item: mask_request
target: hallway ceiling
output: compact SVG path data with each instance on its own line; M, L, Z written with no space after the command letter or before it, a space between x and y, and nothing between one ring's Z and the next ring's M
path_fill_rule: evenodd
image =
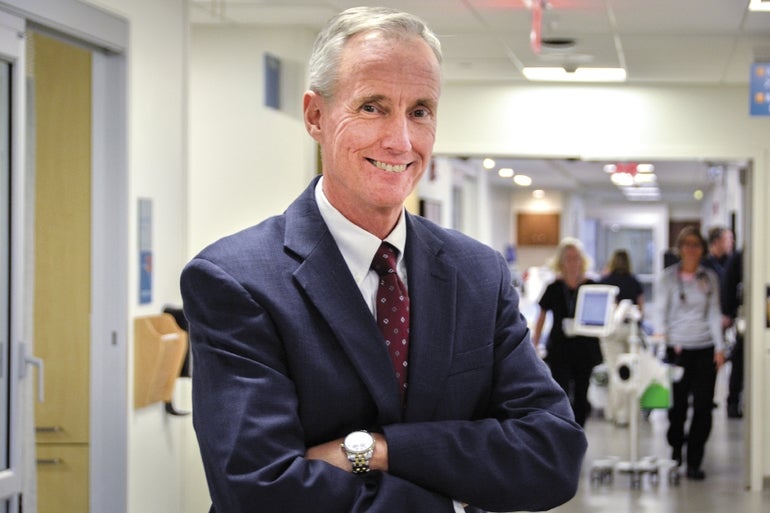
M770 12L748 12L749 0L545 0L548 7L542 13L542 40L574 39L574 46L568 48L543 46L539 54L534 52L529 41L533 15L527 6L531 0L381 0L375 4L406 10L422 17L440 37L445 57L444 72L446 81L516 82L525 80L521 72L523 66L561 66L626 67L628 75L627 83L694 83L707 84L748 83L750 64L756 60L770 60ZM304 26L316 30L337 11L362 4L359 0L189 0L191 4L192 23ZM762 0L769 6L770 0Z
M440 37L444 54L443 76L447 82L506 83L525 83L521 68L526 66L591 67L626 67L628 84L748 84L751 62L770 61L770 12L748 12L749 0L547 0L542 16L542 41L574 40L574 45L565 48L543 45L537 54L530 43L532 13L528 7L531 0L381 0L377 4L406 10L422 17ZM191 6L190 17L192 24L295 26L318 30L327 19L340 10L362 4L358 0L189 0ZM500 161L497 166L509 166L536 179L533 188L586 191L602 200L622 197L601 170L602 163L552 159ZM664 201L670 203L691 203L695 188L707 190L711 182L713 163L699 161L657 162L656 170ZM512 180L493 178L502 186L510 186ZM770 8L770 0L759 1Z
M496 167L489 171L492 183L499 187L518 188L511 178L502 178L497 175L497 170L502 167L512 168L516 174L522 174L532 177L534 181L529 190L537 188L549 191L580 191L587 203L623 203L624 197L619 188L611 183L610 177L603 169L606 162L580 160L576 159L535 159L495 158ZM705 193L721 178L729 166L744 168L746 163L738 162L717 162L697 160L658 160L643 162L653 164L661 197L659 201L673 205L694 205L697 201L694 196L697 189ZM472 161L476 168L482 167L482 159L481 158L462 159L467 162ZM629 165L629 162L619 162L619 166Z

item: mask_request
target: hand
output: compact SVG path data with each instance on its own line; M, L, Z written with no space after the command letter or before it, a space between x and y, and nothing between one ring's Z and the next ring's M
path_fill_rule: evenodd
M725 355L723 351L716 351L714 355L714 361L716 365L717 370L723 366L725 362Z

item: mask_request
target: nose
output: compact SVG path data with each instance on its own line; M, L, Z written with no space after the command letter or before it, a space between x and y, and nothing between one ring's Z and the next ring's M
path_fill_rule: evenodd
M384 124L382 142L383 147L389 150L402 153L411 150L412 146L411 141L411 136L409 128L409 119L406 115L398 114L388 116Z

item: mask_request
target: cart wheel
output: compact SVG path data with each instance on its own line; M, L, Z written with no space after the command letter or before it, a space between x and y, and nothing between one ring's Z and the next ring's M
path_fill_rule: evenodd
M678 468L674 467L670 469L669 468L668 477L668 481L670 485L674 486L678 486L680 482L680 475L678 471Z
M591 469L590 476L590 480L592 485L596 485L600 484L602 480L602 476L601 469L595 467Z

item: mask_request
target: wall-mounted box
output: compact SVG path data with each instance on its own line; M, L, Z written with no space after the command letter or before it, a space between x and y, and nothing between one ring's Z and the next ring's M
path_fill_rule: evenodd
M171 403L175 381L179 376L188 348L188 334L179 327L172 315L164 313L134 318L135 353L134 392L134 408L140 408L158 402Z

